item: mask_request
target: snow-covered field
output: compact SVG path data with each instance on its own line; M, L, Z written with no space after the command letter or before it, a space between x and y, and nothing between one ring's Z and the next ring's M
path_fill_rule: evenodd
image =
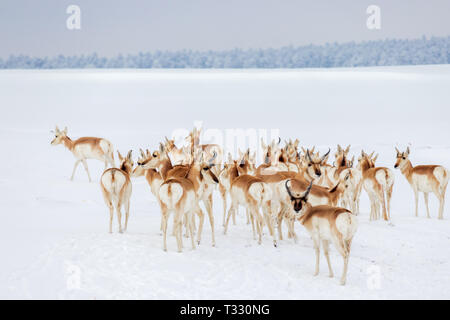
M214 207L217 247L211 247L209 223L205 222L202 245L193 252L185 238L185 252L177 254L175 238L168 238L169 251L163 253L159 209L144 179L134 179L130 221L127 234L108 233L108 211L103 202L98 182L104 165L90 160L89 165L94 182L88 183L83 167L79 167L73 183L69 181L74 162L72 155L61 146L50 147L52 136L49 132L56 125L69 127L69 137L100 136L107 138L123 153L141 147L153 149L176 128L190 129L195 121L203 121L203 127L224 130L232 128L280 129L281 138L298 137L305 146L317 145L322 150L352 143L352 154L359 154L361 149L380 152L378 164L393 168L396 145L403 149L410 144L413 164L441 164L450 169L449 115L450 91L450 66L406 67L321 70L157 71L108 70L58 71L0 71L0 139L2 154L0 161L1 226L0 239L0 298L89 299L143 298L154 299L380 299L450 299L450 204L448 197L443 221L437 220L437 199L430 196L431 220L425 217L423 198L420 199L420 218L414 218L413 194L404 177L397 170L392 205L392 224L368 221L369 201L364 191L361 205L360 226L353 243L346 287L339 286L338 278L328 279L325 258L321 256L321 274L313 278L314 258L312 242L300 225L295 226L300 241L285 240L275 249L266 234L260 247L253 239L242 210L226 236L222 232L222 205L216 193ZM332 247L331 257L336 276L340 275L343 260Z

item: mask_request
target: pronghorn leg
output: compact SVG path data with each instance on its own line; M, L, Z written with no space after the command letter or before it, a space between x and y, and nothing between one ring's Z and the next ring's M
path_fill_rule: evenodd
M204 214L200 207L198 205L196 210L200 220L199 224L199 227L197 233L197 241L198 245L200 245L202 232L204 221Z
M231 215L233 215L237 205L234 203L232 203L230 209L229 209L227 217L224 228L224 234L226 235L229 222Z
M254 216L250 214L250 219L252 227L253 237L254 240L256 240L256 234L255 225Z
M207 200L208 201L204 201L205 206L208 214L211 228L212 234L212 245L214 248L215 244L215 239L214 222L214 218L212 210L212 194L210 194Z
M195 246L193 231L193 227L191 223L189 222L192 220L188 219L187 219L189 226L189 231L191 240L192 248L194 251L196 247ZM196 213L192 212L187 213L192 216L194 216L194 214Z
M119 225L119 233L123 233L121 219L122 213L121 215L121 210L122 204L120 203L118 203L116 207L118 223Z
M113 218L114 210L112 204L108 204L108 206L110 210L110 218L109 233L112 233L112 228Z
M87 162L86 159L83 159L81 160L84 167L86 171L88 176L89 182L92 182L88 168Z
M174 228L176 231L176 236L178 252L181 253L182 251L183 246L182 243L182 229L183 225L182 221L182 217L178 211L175 215L174 220Z
M429 193L425 192L422 194L424 194L425 206L426 206L427 214L427 218L430 218L429 205L428 206L429 200L428 202L429 198Z
M163 250L166 251L167 251L167 230L168 218L168 214L167 209L163 208L161 208L162 212L162 223L163 241Z
M418 205L419 197L418 190L416 189L412 190L414 191L415 203L415 216L418 217Z
M223 208L223 226L225 226L226 218L227 200L226 189L221 185L219 185L219 190L222 198Z
M438 219L442 220L443 219L443 215L445 202L446 187L448 186L444 185L446 186L441 187L441 192L435 192L435 193L438 198L440 203L439 208L439 210Z
M125 205L126 216L125 217L125 224L124 231L128 230L127 229L129 215L130 205L130 201L128 200Z
M323 250L324 250L324 254L326 258L329 270L329 277L333 277L334 276L330 260L329 255L329 241L327 240L322 240Z
M312 236L314 247L316 257L316 261L315 268L314 276L317 276L319 273L320 254L320 240L318 236Z
M246 220L247 225L250 224L251 216L251 214L250 214L248 209L246 209L246 214L247 222Z
M282 210L278 213L277 220L278 236L280 241L283 240L282 228L282 224L283 220L284 210Z
M276 233L274 227L274 220L271 213L268 208L270 208L270 204L266 204L263 208L264 214L266 218L266 222L268 226L270 233L271 237L272 235L274 247L277 247L277 240Z
M383 217L384 220L387 221L389 220L387 213L386 200L385 192L384 191L382 187L381 190L381 195L380 193L382 203Z
M388 217L390 220L391 216L390 217L391 209L391 203L393 188L393 184L392 184L388 187L387 194L387 207Z
M251 216L255 216L256 227L258 234L258 244L261 245L262 241L262 235L263 219L259 213L257 206L255 209L255 207L251 209Z
M73 170L72 176L71 177L71 181L73 181L76 170L78 166L81 161L82 160L77 160L75 163Z

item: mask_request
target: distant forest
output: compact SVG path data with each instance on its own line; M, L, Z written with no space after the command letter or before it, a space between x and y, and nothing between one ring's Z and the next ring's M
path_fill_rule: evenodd
M25 55L13 55L6 59L0 59L0 69L51 69L84 68L241 68L321 68L344 67L409 65L432 64L450 64L450 36L447 37L437 37L408 40L402 39L392 39L375 41L339 43L329 43L324 45L288 46L276 49L250 49L246 50L238 49L219 51L196 51L190 50L143 52L137 54L119 55L108 58L99 56L95 53L89 55L71 56L60 55L53 57L32 57Z

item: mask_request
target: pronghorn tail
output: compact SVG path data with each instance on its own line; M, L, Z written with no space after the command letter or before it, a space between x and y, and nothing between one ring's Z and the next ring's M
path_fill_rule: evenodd
M182 197L184 192L182 187L180 183L174 180L169 180L162 184L159 191L159 193L160 201L165 204L168 208L169 209L174 209Z
M272 198L272 194L271 190L269 186L263 182L256 182L251 185L249 189L249 193L252 197L252 198L256 200L258 204L262 204L264 202L268 201Z

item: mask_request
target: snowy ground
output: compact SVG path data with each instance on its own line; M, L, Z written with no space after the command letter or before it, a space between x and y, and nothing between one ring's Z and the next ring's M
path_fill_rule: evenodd
M443 221L437 220L437 200L432 196L429 201L433 219L426 219L422 197L420 204L420 218L413 217L413 194L404 177L397 170L392 207L392 224L368 221L369 202L363 192L360 227L354 239L346 287L339 286L338 278L328 279L325 258L321 258L321 274L313 278L314 254L311 241L300 225L295 226L300 241L285 240L275 249L266 235L261 246L256 245L241 210L236 226L231 226L228 236L223 236L221 203L217 194L214 206L217 247L210 247L210 224L205 223L202 245L193 252L186 240L183 254L176 253L175 238L169 237L169 253L162 252L159 210L143 178L133 181L132 207L128 233L108 235L108 211L102 199L98 182L103 165L90 160L90 171L95 181L89 184L81 165L73 183L69 179L74 162L70 153L62 147L50 147L50 131L56 124L69 126L69 136L93 135L107 137L123 152L141 147L155 148L165 135L169 136L175 128L190 128L195 120L201 120L208 128L279 128L282 138L298 137L303 145L318 145L321 150L352 142L352 152L357 155L362 149L380 152L379 164L393 168L394 156L393 145L404 147L411 143L413 164L438 163L450 168L449 111L450 66L408 67L286 71L0 71L0 103L2 111L0 122L1 159L0 194L2 230L0 234L0 298L113 299L117 298L202 299L355 299L366 298L449 299L450 241L449 198ZM331 257L336 276L341 274L342 261L333 247Z

